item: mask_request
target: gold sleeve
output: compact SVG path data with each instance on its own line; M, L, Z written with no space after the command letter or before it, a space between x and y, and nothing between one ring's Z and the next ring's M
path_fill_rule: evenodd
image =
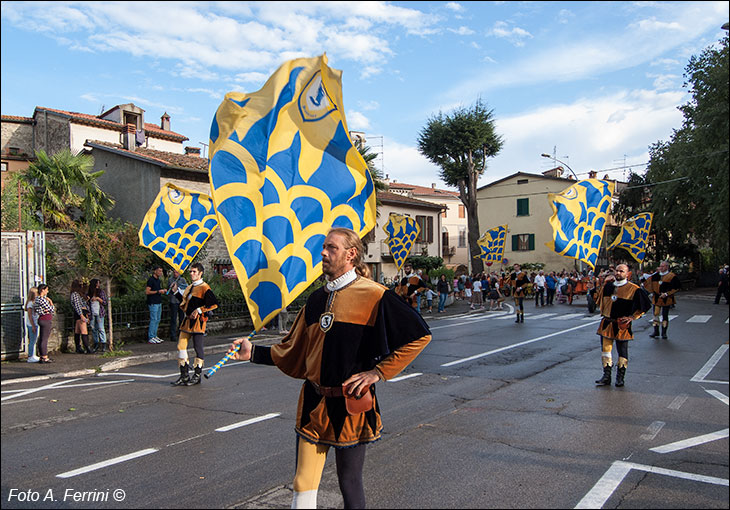
M388 380L395 377L415 359L431 340L431 335L427 335L402 346L389 355L382 361L376 365L375 369L379 372L384 380Z

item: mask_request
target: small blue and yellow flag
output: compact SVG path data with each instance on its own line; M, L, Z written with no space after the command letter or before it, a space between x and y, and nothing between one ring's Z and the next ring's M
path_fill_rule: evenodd
M594 179L587 179L578 182L559 194L548 194L548 200L553 210L553 214L549 220L553 230L553 241L545 244L562 256L570 257L585 262L593 268L595 267L607 220L615 187L615 182Z
M204 193L192 191L167 183L161 190L143 220L139 233L140 245L148 248L173 267L182 272L187 268L218 225L216 214L211 197Z
M625 221L622 225L621 232L615 239L608 249L619 247L623 248L630 253L633 258L639 263L643 263L646 253L647 240L650 230L653 217L653 213L646 212L637 214Z
M315 58L301 58L286 62L271 76L260 90L249 94L231 92L226 95L213 120L210 135L210 163L209 174L213 199L225 242L257 331L321 275L321 253L324 239L331 227L348 227L363 236L376 225L374 184L364 160L351 141L344 114L341 87L341 71L331 69L323 55Z
M481 251L478 257L486 262L497 263L502 263L506 242L506 235L508 227L507 225L501 225L487 231L477 242L478 245Z
M395 213L390 213L388 222L383 228L387 235L386 242L394 259L396 267L396 271L400 271L412 248L414 243L420 232L420 228L415 219L408 216L402 215Z

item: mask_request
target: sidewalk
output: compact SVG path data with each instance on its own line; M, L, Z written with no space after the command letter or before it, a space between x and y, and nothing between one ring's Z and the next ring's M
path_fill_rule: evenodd
M121 349L130 353L124 356L103 357L99 354L51 353L50 357L54 362L49 364L28 363L24 360L2 362L0 370L2 385L55 378L90 375L99 372L112 371L131 366L162 361L173 361L177 359L177 344L169 340L159 344L149 344L145 342L126 343ZM250 330L223 333L205 338L206 369L218 362L225 354L234 338L248 335ZM483 309L470 311L469 302L459 299L446 308L444 313L436 313L438 301L434 300L433 313L423 313L423 317L428 320L441 318L466 313L484 313ZM680 304L682 299L695 299L712 302L717 290L713 288L701 288L679 293L678 297ZM274 327L258 334L252 339L255 344L271 345L279 342L282 337ZM574 301L572 308L581 309L585 308L585 297L581 296ZM530 304L531 300L525 300L526 307L535 306ZM512 299L508 298L506 303L512 304ZM170 369L174 369L173 362Z

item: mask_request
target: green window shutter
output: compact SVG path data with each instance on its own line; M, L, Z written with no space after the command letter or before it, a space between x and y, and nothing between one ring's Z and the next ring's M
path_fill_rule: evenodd
M512 251L518 251L519 249L519 236L517 235L512 235Z
M529 239L528 244L529 242L528 249L531 250L535 250L535 234L529 234Z
M529 216L529 198L524 198L522 199L517 199L517 216Z

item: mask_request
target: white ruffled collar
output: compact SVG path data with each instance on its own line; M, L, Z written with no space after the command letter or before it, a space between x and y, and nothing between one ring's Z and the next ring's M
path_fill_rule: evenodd
M339 277L331 281L328 281L325 285L327 291L332 292L343 288L354 281L358 277L354 268L351 269Z
M614 286L616 287L620 287L628 283L628 280L626 279L622 280L615 280L614 282Z
M664 272L659 272L660 276L664 276L668 274L670 272L668 271Z
M198 286L204 283L204 281L201 277L201 279L192 282L193 287L194 286Z

